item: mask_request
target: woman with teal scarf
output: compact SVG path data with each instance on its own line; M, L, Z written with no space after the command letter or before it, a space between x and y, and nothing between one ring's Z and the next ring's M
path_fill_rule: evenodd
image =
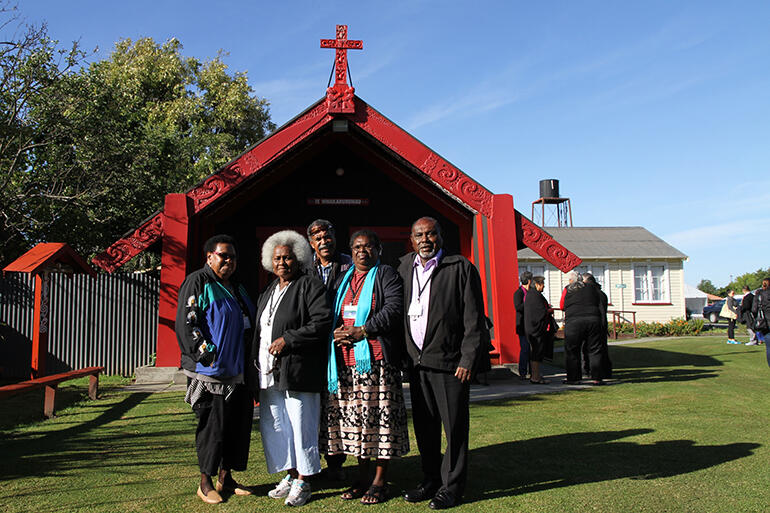
M370 230L362 230L352 234L350 246L354 265L340 280L334 302L334 330L329 337L327 373L328 397L323 406L321 446L330 454L346 454L358 458L358 474L353 484L340 496L346 500L360 499L363 504L381 503L387 498L386 473L389 460L403 456L409 451L407 420L401 381L403 330L403 286L400 276L392 267L379 263L381 244L378 236ZM371 473L371 458L376 460L373 477Z

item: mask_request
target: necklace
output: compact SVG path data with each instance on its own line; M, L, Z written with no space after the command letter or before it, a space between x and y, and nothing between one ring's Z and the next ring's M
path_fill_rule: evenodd
M275 303L273 301L276 289L277 289L281 286L278 283L276 286L271 292L269 303L269 315L267 321L267 326L271 326L273 319L274 314L283 297L286 293L291 284L291 282L279 293Z

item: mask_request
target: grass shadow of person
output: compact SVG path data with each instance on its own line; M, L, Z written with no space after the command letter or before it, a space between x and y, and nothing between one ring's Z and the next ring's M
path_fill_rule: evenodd
M682 474L706 468L751 455L761 445L756 443L733 443L721 445L698 445L694 440L675 440L657 441L649 444L618 440L624 438L651 433L652 429L629 429L631 430L570 433L502 443L471 450L469 474L475 477L469 480L464 502L468 503L586 483L607 481L621 478L640 479L654 479ZM526 465L535 460L537 465Z

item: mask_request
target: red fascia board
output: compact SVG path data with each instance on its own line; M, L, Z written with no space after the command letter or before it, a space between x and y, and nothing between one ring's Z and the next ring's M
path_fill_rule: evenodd
M67 265L72 267L75 272L79 272L86 273L92 276L96 276L96 271L68 245L65 243L39 243L7 266L3 270L3 272L23 272L33 274L41 272L48 267L53 267L58 263Z

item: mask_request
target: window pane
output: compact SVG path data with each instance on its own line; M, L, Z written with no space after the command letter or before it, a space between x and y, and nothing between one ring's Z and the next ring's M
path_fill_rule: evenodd
M650 266L651 283L652 287L651 294L653 301L661 301L665 299L663 292L664 288L664 266Z
M639 302L640 301L645 301L648 296L648 289L646 267L634 267L634 274L635 300Z

